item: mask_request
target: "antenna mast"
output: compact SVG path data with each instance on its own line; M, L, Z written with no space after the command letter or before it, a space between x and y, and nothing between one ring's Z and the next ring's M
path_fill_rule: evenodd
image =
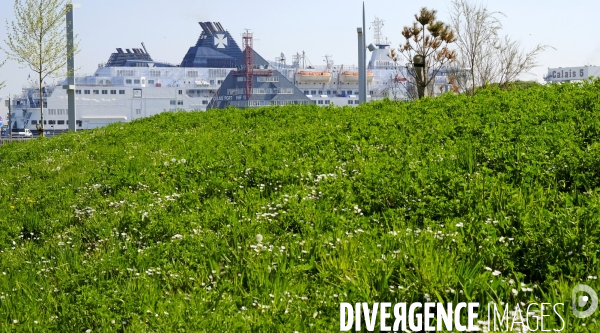
M383 37L382 30L383 24L384 26L384 21L380 19L376 16L375 19L371 24L372 28L373 27L375 43L377 45L388 45L390 44L387 38Z

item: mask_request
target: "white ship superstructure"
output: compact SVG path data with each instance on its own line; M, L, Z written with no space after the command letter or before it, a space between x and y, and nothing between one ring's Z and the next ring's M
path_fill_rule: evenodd
M100 65L94 74L76 77L76 129L90 129L116 122L125 122L170 111L204 111L218 93L222 83L230 73L240 69L244 64L244 54L229 32L216 22L200 22L202 32L195 46L191 47L179 65L154 61L145 48L119 49L111 55L108 62ZM255 70L275 70L281 73L281 80L288 80L302 93L313 103L321 106L334 105L358 105L358 67L351 65L336 65L330 56L325 56L325 66L312 66L304 53L295 55L291 65L286 64L284 55L272 62L265 61L257 53L253 52L261 66ZM48 131L63 131L68 129L67 92L63 87L66 81L51 86L46 84L41 94L35 84L24 89L22 95L13 97L11 119L13 129L38 129L41 124L40 103L44 105L44 129ZM406 67L399 66L390 59L390 43L381 37L382 20L376 19L373 23L376 45L372 48L367 77L367 100L388 98L395 99L406 99L410 79ZM255 88L252 94L282 94L247 103L242 107L253 107L304 103L296 94L293 101L290 89L271 89ZM221 92L220 98L238 98L246 92L234 90ZM444 85L446 78L443 72L436 81Z
M165 111L188 110L204 111L211 98L231 69L215 68L147 67L102 67L97 70L94 76L76 78L76 94L77 128L84 129L99 127L115 122L124 122L157 114ZM67 129L67 94L62 85L46 87L42 90L44 105L45 130L60 130ZM24 94L13 101L13 127L18 128L26 128L35 129L40 120L40 98L39 89L31 88Z

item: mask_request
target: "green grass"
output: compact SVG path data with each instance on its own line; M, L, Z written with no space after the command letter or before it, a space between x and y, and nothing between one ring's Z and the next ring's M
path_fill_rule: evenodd
M490 89L478 91L474 97L450 95L408 103L374 102L354 108L295 106L240 110L234 109L194 113L171 113L95 130L0 146L0 331L55 332L243 332L295 332L339 331L339 302L479 301L530 302L563 302L568 332L598 331L597 315L580 321L570 314L571 289L582 281L599 291L600 191L600 80L591 83L558 85L509 90Z

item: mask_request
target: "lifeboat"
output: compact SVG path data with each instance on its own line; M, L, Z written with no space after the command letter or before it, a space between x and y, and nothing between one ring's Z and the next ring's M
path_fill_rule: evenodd
M345 71L340 74L340 82L345 83L358 83L358 72L346 71ZM367 76L367 82L370 83L372 82L374 78L374 74L368 71Z
M296 81L299 83L321 83L321 84L330 82L332 77L331 73L325 72L298 71L295 75L296 75Z

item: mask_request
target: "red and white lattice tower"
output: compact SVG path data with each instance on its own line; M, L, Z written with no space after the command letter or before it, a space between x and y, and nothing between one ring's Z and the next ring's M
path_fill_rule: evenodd
M247 100L249 101L253 91L253 64L254 66L253 57L253 34L249 32L249 29L246 29L246 31L243 35L243 41L245 56L245 72L246 94Z

